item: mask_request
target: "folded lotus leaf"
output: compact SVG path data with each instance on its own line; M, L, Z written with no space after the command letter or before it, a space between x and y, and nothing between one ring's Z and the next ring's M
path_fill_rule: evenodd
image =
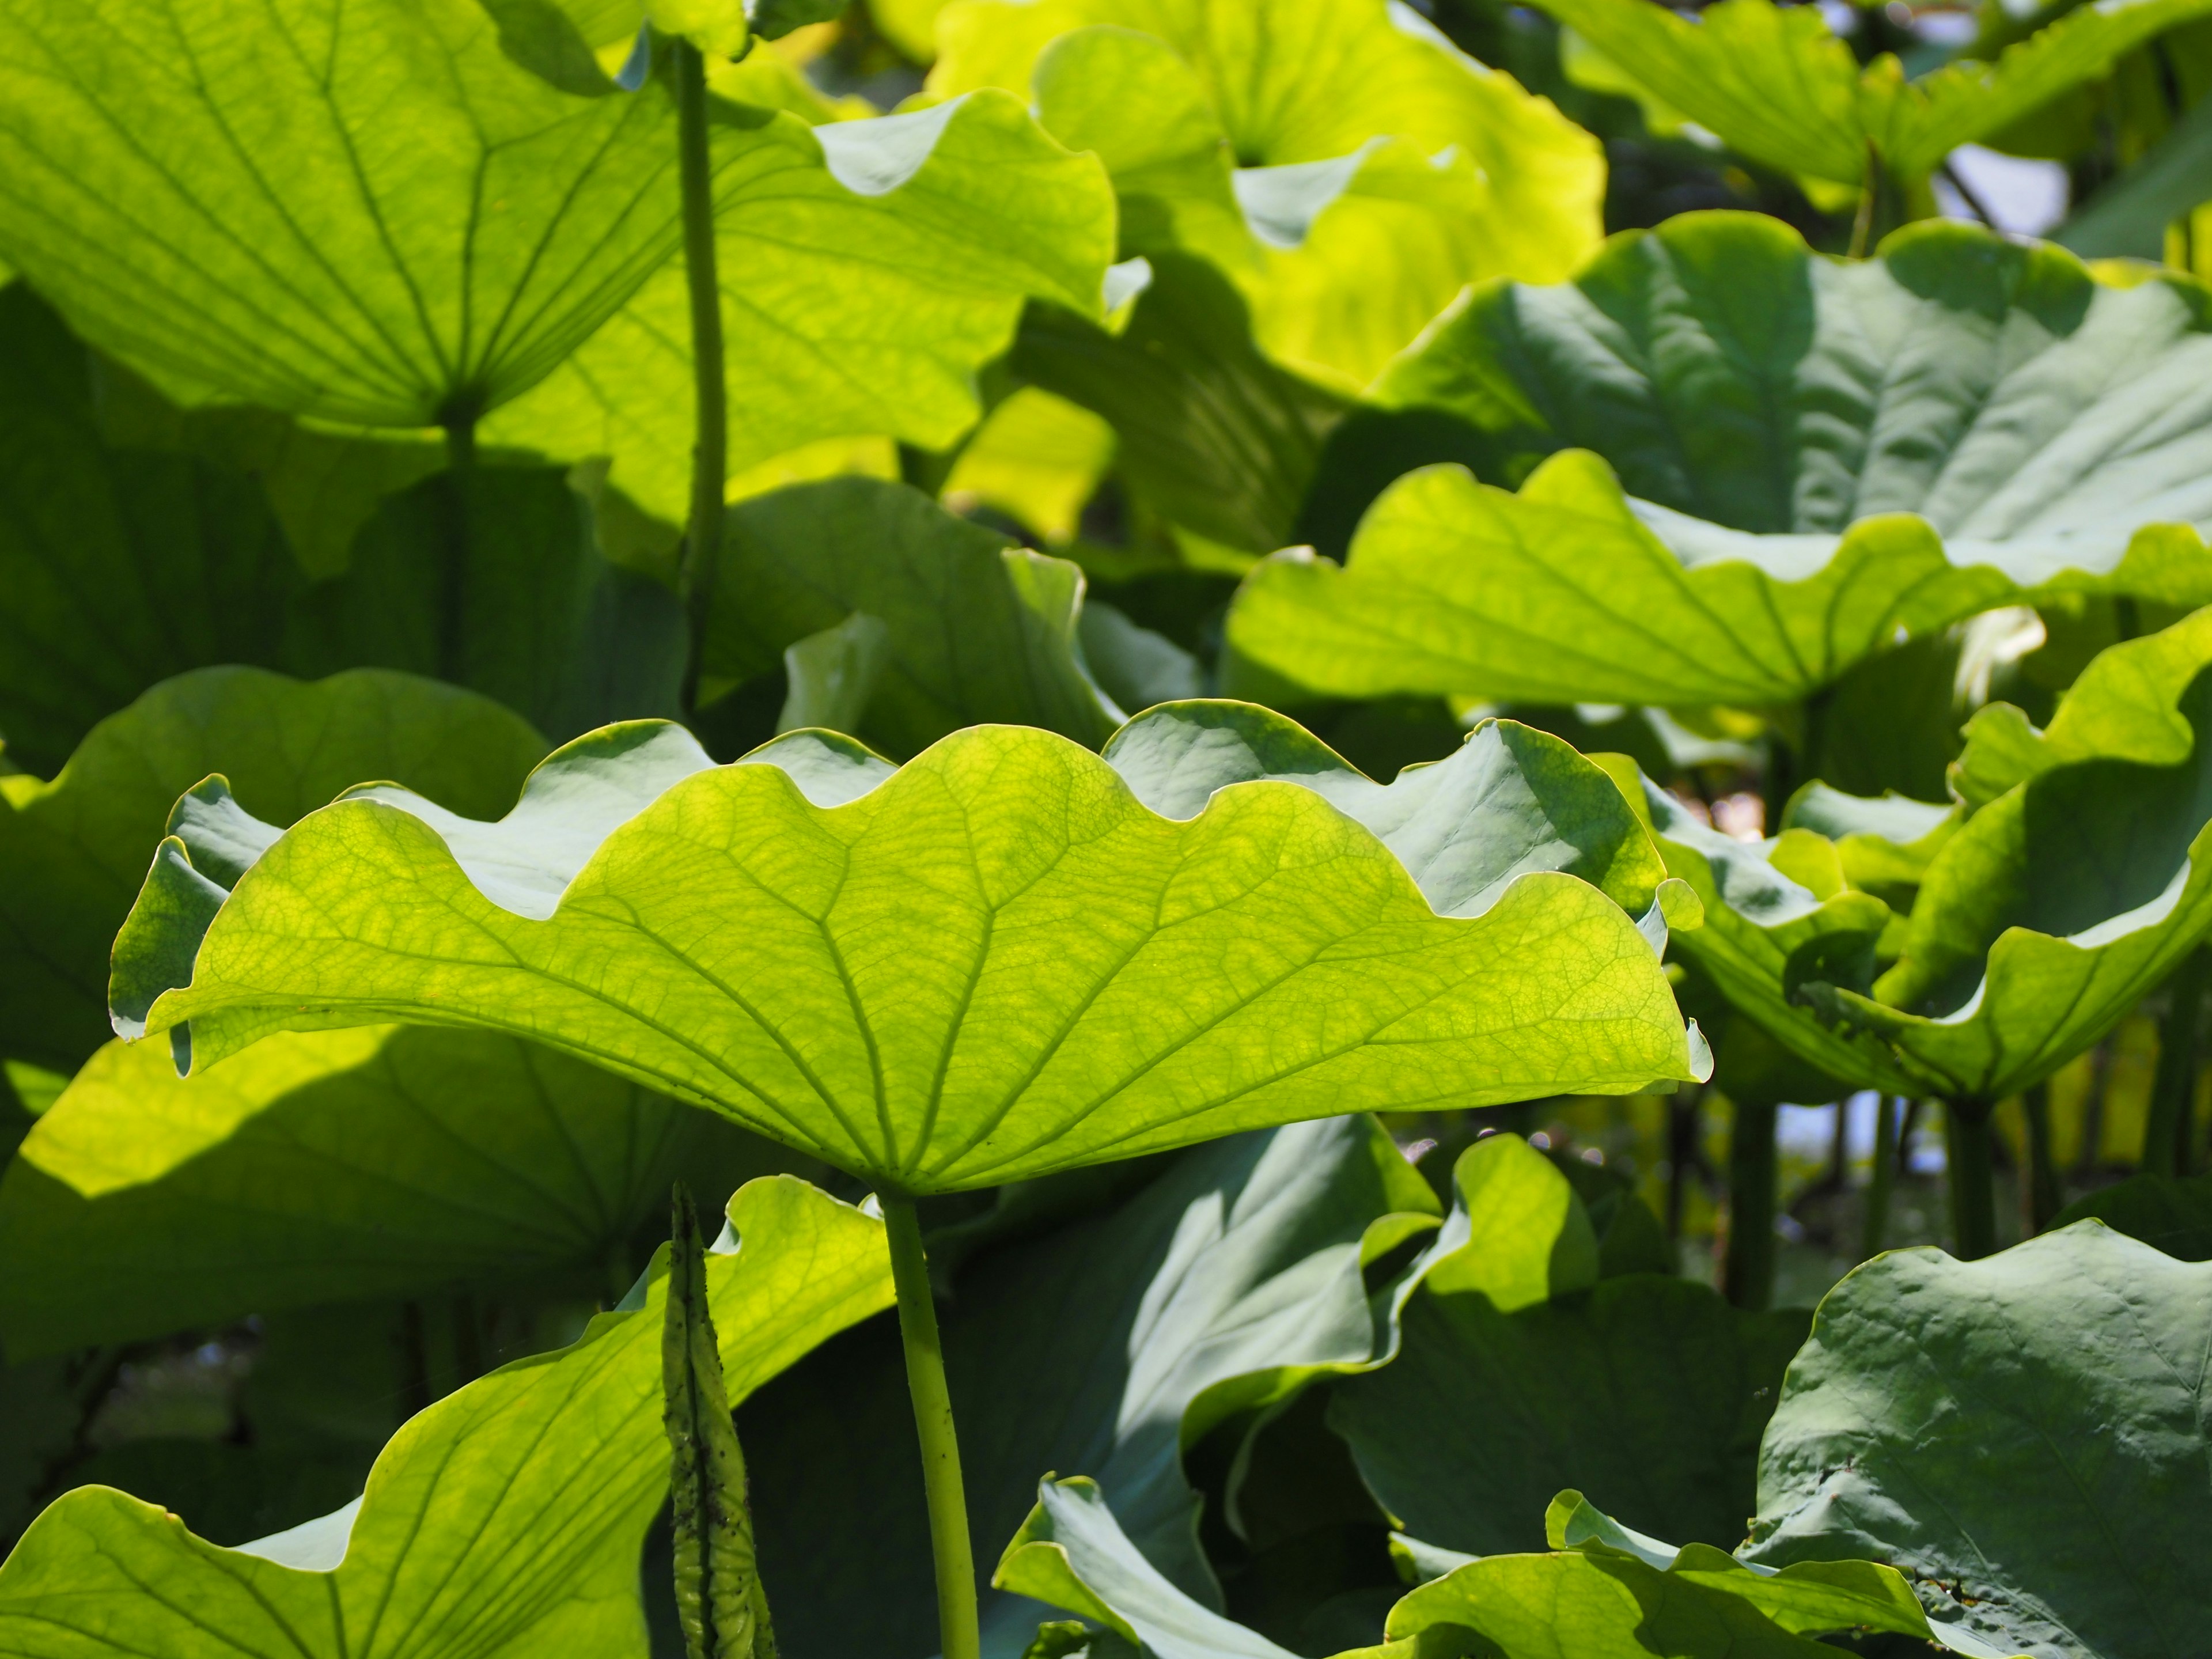
M33 0L0 21L0 248L89 342L124 359L185 404L226 399L358 424L419 427L475 417L543 379L675 254L680 238L673 103L660 91L592 97L552 87L507 57L491 13L465 0Z
M2194 1543L2212 1524L2204 1469L2212 1430L2202 1376L2212 1328L2212 1264L2183 1262L2087 1220L1972 1263L1925 1248L1882 1255L1844 1279L1821 1304L1811 1338L1792 1367L1761 1452L1759 1511L1747 1559L1771 1566L1871 1555L1908 1574L1938 1620L2014 1653L2103 1656L2190 1652L2212 1616L2212 1599Z
M1921 180L1960 145L1976 143L2021 119L2070 88L2105 75L2117 58L2160 33L2206 13L2206 0L2104 0L2063 13L1987 64L1964 58L1911 80L1889 52L1863 68L1818 11L1759 0L1727 0L1689 18L1627 0L1540 0L1540 4L1671 108L1710 130L1732 148L1773 167L1853 185L1867 181L1869 151L1896 177Z
M1924 634L1983 609L2064 592L2111 593L2190 607L2212 600L2212 563L2199 532L2212 520L2212 424L2196 391L2212 357L2212 305L2186 278L2106 289L2069 254L1946 223L1910 226L1865 263L1823 258L1777 221L1748 214L1694 213L1619 238L1572 283L1548 289L1497 283L1476 288L1386 374L1370 395L1382 405L1456 425L1451 453L1472 457L1489 485L1452 466L1413 472L1373 502L1341 567L1294 552L1255 570L1232 611L1228 636L1239 652L1314 689L1345 696L1437 691L1538 702L1773 704L1814 695L1904 632Z
M181 1066L210 1063L272 1031L404 1020L485 1026L530 1036L739 1121L885 1187L953 1191L1343 1110L1512 1101L1549 1092L1627 1092L1705 1070L1702 1041L1681 1024L1654 946L1604 887L1639 905L1661 872L1609 780L1558 741L1504 722L1484 727L1451 759L1374 786L1287 720L1242 705L1167 705L1131 722L1102 759L1048 732L989 726L954 734L896 770L848 740L799 732L720 768L679 727L641 722L578 739L540 767L505 820L469 821L392 787L365 786L283 834L246 816L216 781L185 796L116 950L111 1003L125 1035L168 1031ZM1656 934L1668 895L1649 900Z
M659 1418L665 1255L657 1258L640 1309L599 1316L573 1346L506 1365L414 1416L379 1456L362 1498L329 1516L232 1550L207 1544L161 1510L106 1487L80 1487L47 1508L0 1568L0 1644L30 1659L198 1659L277 1653L332 1659L372 1652L400 1659L443 1659L464 1652L642 1653L646 1644L638 1562L648 1524L667 1495L670 1458ZM730 1206L738 1248L707 1263L708 1293L730 1397L739 1400L830 1335L890 1304L892 1291L880 1223L791 1177L750 1182Z

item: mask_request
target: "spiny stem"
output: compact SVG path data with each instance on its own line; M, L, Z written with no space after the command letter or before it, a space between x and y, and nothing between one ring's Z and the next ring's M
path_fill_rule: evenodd
M1877 1095L1872 1169L1863 1208L1861 1260L1870 1259L1884 1249L1898 1161L1897 1154L1902 1102L1889 1095Z
M882 1196L907 1372L920 1443L936 1575L942 1659L980 1659L980 1628L973 1559L954 1423L932 1291L915 1202L910 1197Z
M682 215L692 336L696 413L696 432L690 514L678 583L690 622L691 647L684 690L684 707L692 707L722 541L727 465L726 382L714 224L704 58L696 46L680 38L672 43L678 106Z
M2022 1184L2024 1236L2033 1236L2045 1231L2063 1206L2063 1194L2054 1158L2048 1081L2034 1085L2022 1093L2022 1108L2027 1155L2027 1175Z
M2147 1175L2172 1176L2187 1173L2188 1149L2197 1069L2198 1026L2212 957L2201 949L2191 952L2169 981L2167 1010L2158 1024L2159 1050L2139 1166Z
M1775 1104L1739 1104L1735 1105L1729 1146L1729 1219L1723 1282L1728 1300L1736 1307L1755 1310L1766 1308L1771 1297L1775 1268L1774 1244L1778 1171L1776 1141L1778 1111Z
M1947 1146L1947 1172L1955 1255L1961 1261L1979 1260L1996 1249L1994 1182L1990 1114L1988 1103L1953 1099L1944 1102Z

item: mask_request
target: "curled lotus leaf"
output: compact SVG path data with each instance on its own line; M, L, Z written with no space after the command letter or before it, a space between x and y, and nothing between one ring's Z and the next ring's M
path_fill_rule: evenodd
M248 817L215 779L184 797L116 950L110 1005L124 1035L167 1033L181 1066L207 1065L272 1031L403 1020L492 1027L562 1048L897 1190L953 1191L1348 1109L1487 1103L1561 1091L1625 1093L1706 1071L1703 1040L1683 1024L1657 960L1667 915L1688 915L1612 781L1559 741L1504 721L1483 726L1450 759L1376 786L1287 720L1242 704L1165 704L1126 726L1103 757L1036 729L983 726L953 734L896 769L848 738L793 732L730 766L715 766L681 728L650 721L607 728L557 750L498 823L464 819L391 786L363 786L282 834Z

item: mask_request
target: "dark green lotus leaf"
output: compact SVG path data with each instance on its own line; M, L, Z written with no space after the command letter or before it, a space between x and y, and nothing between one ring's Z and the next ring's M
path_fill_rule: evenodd
M1403 1266L1370 1291L1362 1272L1434 1229L1435 1201L1426 1185L1373 1120L1350 1116L1248 1134L1190 1149L1121 1204L1018 1244L981 1250L952 1282L939 1315L962 1445L971 1530L986 1560L1030 1510L1042 1471L1076 1468L1096 1473L1133 1547L1200 1604L1218 1607L1222 1595L1196 1538L1199 1500L1184 1470L1183 1451L1210 1431L1274 1404L1314 1377L1378 1364L1395 1346L1394 1315L1420 1267ZM927 1654L937 1638L927 1536L896 1332L884 1320L828 1347L749 1403L742 1417L765 1565L781 1638L793 1652L848 1644L871 1652ZM1020 1653L1044 1614L1030 1601L986 1595L983 1616L994 1650ZM866 1554L833 1547L851 1525L839 1492L872 1469L882 1484Z
M2004 1647L2039 1656L2184 1654L2196 1650L2212 1610L2197 1540L2212 1528L2212 1499L2203 1474L2212 1432L2204 1385L2205 1353L2212 1350L2212 1265L2179 1262L2094 1222L2083 1222L1970 1264L1925 1248L1883 1255L1849 1275L1821 1304L1811 1339L1792 1367L1761 1454L1759 1513L1747 1559L1771 1565L1871 1556L1913 1577L1933 1616Z
M2090 1194L2062 1210L2051 1224L2054 1231L2082 1219L2096 1218L2118 1232L2151 1245L2167 1255L2185 1261L2212 1261L2212 1176L2175 1177L2138 1175Z
M1818 11L1756 0L1725 0L1690 19L1628 0L1540 0L1542 5L1671 108L1710 130L1729 146L1771 167L1851 185L1867 181L1870 154L1899 179L1923 180L1957 147L1990 137L2083 82L2103 76L2122 56L2171 27L2205 14L2206 0L2114 0L2069 10L1985 64L1967 57L1909 81L1895 54L1885 53L1863 68Z
M1650 939L1601 889L1559 868L1581 858L1540 813L1477 811L1430 841L1439 888L1480 914L1440 915L1398 853L1301 783L1251 775L1249 738L1225 744L1218 793L1190 792L1190 817L1159 817L1109 763L1051 733L1006 726L960 732L896 771L848 740L793 733L732 766L715 767L682 729L644 721L579 738L538 769L514 811L496 824L461 818L398 788L367 786L280 836L211 786L184 799L116 949L111 1002L124 1034L169 1032L181 1063L208 1065L271 1032L412 1019L524 1034L739 1121L881 1185L919 1192L959 1190L1346 1109L1495 1103L1553 1092L1626 1092L1705 1072L1702 1041L1682 1025ZM1274 732L1279 717L1165 707L1133 725ZM1450 776L1451 762L1413 775L1414 798ZM1557 850L1503 884L1534 844Z
M165 1334L318 1303L405 1297L489 1283L560 1279L598 1297L641 1224L659 1216L677 1176L717 1201L746 1178L795 1160L708 1113L669 1101L574 1060L499 1034L387 1027L281 1036L187 1083L155 1045L101 1049L40 1118L0 1184L0 1255L15 1264L0 1288L0 1336L11 1357Z
M1445 691L1543 702L1776 704L1816 692L1905 631L1922 634L1988 607L2057 592L2110 592L2188 606L2212 599L2212 563L2198 531L2212 520L2212 431L2194 394L2212 357L2212 306L2185 278L2107 289L2063 250L2016 246L1962 226L1930 222L1898 233L1872 261L1844 264L1814 255L1788 227L1755 215L1697 213L1618 238L1573 284L1546 289L1495 283L1473 289L1370 392L1383 406L1453 416L1489 486L1450 466L1413 473L1384 493L1360 526L1344 568L1291 555L1257 568L1239 596L1229 634L1238 651L1316 690L1348 696Z
M466 0L33 0L1 23L0 252L62 309L77 331L188 404L222 399L362 424L419 427L479 416L543 379L668 261L680 242L673 104L659 91L592 97L556 89L508 58L491 15Z
M712 134L716 161L717 246L728 371L730 466L738 471L816 440L885 434L929 450L947 449L980 417L976 372L1006 349L1029 298L1097 315L1113 246L1113 194L1096 157L1073 155L1040 130L1018 100L987 90L926 110L811 128L799 118L714 100ZM680 262L668 264L539 388L485 424L485 439L563 458L611 457L611 481L646 511L672 523L684 519L695 419L687 281Z
M677 710L689 640L682 608L673 593L646 576L610 565L600 551L591 505L556 468L479 467L438 475L385 501L355 542L349 570L300 594L293 610L291 659L302 672L362 665L403 670L457 684L499 699L558 741L617 720L672 715Z
M0 812L0 1053L70 1073L112 1034L105 1010L110 945L126 916L178 795L212 773L222 771L243 807L272 826L286 826L361 777L392 778L458 811L489 816L509 803L546 745L521 718L497 703L456 688L385 671L359 670L308 684L253 668L203 668L161 684L97 726L51 783L15 778Z
M1000 535L949 513L915 489L887 481L850 477L790 488L747 500L731 508L702 663L702 693L744 684L787 661L784 653L859 614L877 619L884 631L880 663L857 726L858 734L890 755L909 756L962 726L992 721L1042 726L1095 748L1124 718L1089 676L1076 635L1085 581L1078 565L1012 546ZM808 721L847 729L834 720Z
M50 775L95 724L168 675L227 660L282 666L288 602L303 580L275 519L251 480L201 459L110 446L101 429L88 354L20 281L0 295L0 732L16 766Z
M80 1488L48 1508L0 1569L0 1644L29 1659L216 1659L280 1652L320 1659L374 1652L403 1659L445 1659L461 1652L639 1653L646 1644L637 1561L647 1526L666 1495L670 1459L659 1422L662 1258L639 1310L600 1316L574 1346L507 1365L413 1417L380 1456L362 1499L330 1516L234 1550L204 1543L173 1516L106 1487ZM749 1184L730 1206L739 1249L708 1262L708 1291L730 1395L739 1400L830 1336L888 1304L892 1295L881 1224L787 1176Z
M1497 1135L1469 1147L1456 1172L1462 1197L1452 1220L1481 1236L1433 1269L1404 1310L1401 1352L1389 1365L1334 1386L1328 1423L1350 1445L1368 1486L1401 1527L1434 1545L1486 1556L1541 1547L1541 1506L1565 1484L1583 1487L1633 1520L1725 1549L1740 1541L1753 1503L1759 1437L1808 1320L1801 1312L1753 1313L1730 1307L1708 1286L1643 1273L1600 1281L1589 1221L1565 1176L1516 1137Z

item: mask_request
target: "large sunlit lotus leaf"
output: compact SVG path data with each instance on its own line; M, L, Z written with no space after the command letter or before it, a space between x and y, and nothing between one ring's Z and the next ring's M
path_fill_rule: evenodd
M1839 987L1826 1012L1881 1034L1944 1093L1993 1102L2041 1079L2103 1036L2193 949L2212 923L2212 747L2184 736L2212 726L2212 618L2201 614L2149 638L2112 649L2106 671L2082 676L2053 718L2046 767L1977 812L1942 844L1923 878L1897 963L1869 988Z
M51 775L94 725L162 678L219 660L279 662L288 599L301 578L275 519L250 479L190 457L115 448L104 440L88 355L24 283L0 289L0 418L8 439L0 447L0 733L16 767Z
M1033 307L1024 319L1009 363L1024 379L1109 422L1116 439L1115 469L1127 487L1173 524L1231 549L1254 554L1270 552L1289 537L1328 433L1343 416L1344 398L1271 361L1254 341L1249 307L1225 276L1191 254L1170 252L1150 260L1150 282L1116 330L1056 308Z
M1926 634L1980 609L2063 592L2108 592L2188 607L2212 600L2212 562L2199 531L2212 521L2212 424L2196 392L2212 358L2212 306L2187 279L2102 288L2070 255L1944 223L1909 227L1865 263L1816 257L1789 228L1759 216L1700 212L1620 238L1571 285L1479 287L1384 375L1374 398L1449 432L1422 441L1474 464L1490 485L1443 467L1401 478L1368 511L1342 568L1294 553L1255 571L1231 615L1237 649L1318 690L1351 696L1442 691L1548 702L1778 702L1817 692L1904 630Z
M374 1653L406 1659L522 1651L644 1656L649 1646L640 1596L639 1556L648 1525L668 1491L669 1455L660 1422L661 1270L640 1310L599 1316L574 1346L508 1364L416 1415L383 1450L358 1505L240 1549L222 1549L193 1537L174 1516L106 1487L79 1488L48 1508L0 1569L0 1644L29 1659L207 1659L280 1651L319 1659ZM881 1224L789 1176L750 1183L730 1206L739 1249L708 1263L709 1294L729 1395L739 1400L830 1336L890 1303L892 1291Z
M1894 55L1885 53L1863 69L1817 9L1773 5L1769 0L1728 0L1689 17L1626 0L1540 0L1540 4L1674 110L1710 130L1731 148L1778 169L1854 185L1867 179L1869 149L1899 178L1923 179L1956 147L1990 137L2079 84L2103 76L2118 58L2176 24L2204 15L2206 0L2100 0L2063 15L1987 64L1962 59L1909 81Z
M740 685L775 669L795 644L860 614L878 618L884 631L882 664L856 732L886 753L911 756L958 727L993 721L1041 726L1094 748L1111 735L1124 716L1089 677L1076 636L1085 580L1078 565L1011 545L1000 534L950 513L915 488L889 481L848 477L754 496L731 507L700 667L708 685Z
M1624 757L1603 757L1627 798L1644 813L1669 875L1688 884L1703 906L1703 926L1678 936L1674 946L1695 963L1730 1005L1808 1066L1856 1086L1914 1095L1929 1082L1901 1061L1884 1042L1817 1014L1799 992L1808 982L1872 987L1877 945L1894 918L1881 898L1844 885L1840 860L1826 839L1807 829L1790 830L1770 842L1744 842L1700 823L1678 799L1644 779Z
M1468 282L1499 275L1545 281L1565 276L1595 247L1602 168L1595 143L1544 101L1462 55L1409 10L1369 0L1347 7L1277 0L1256 9L1198 0L963 0L943 17L945 49L928 84L939 97L990 84L1034 95L1042 124L1066 144L1100 154L1123 201L1122 252L1150 255L1177 247L1207 257L1236 279L1253 308L1260 343L1282 361L1357 390Z
M1096 158L1072 155L1039 129L1015 98L988 91L919 112L811 128L796 118L716 101L712 110L719 259L728 374L730 465L733 472L818 439L884 434L930 450L948 448L981 415L975 375L1008 344L1025 300L1035 297L1095 316L1113 248L1112 191ZM536 392L485 424L486 438L568 458L611 456L611 480L646 510L674 523L684 518L694 432L688 291L681 262L666 266Z
M1703 1042L1684 1028L1650 940L1612 896L1569 871L1585 869L1632 898L1658 871L1634 821L1565 744L1517 726L1490 726L1446 762L1373 786L1285 720L1239 705L1157 708L1118 735L1115 761L1029 727L971 727L895 770L848 740L793 733L733 766L715 767L681 727L642 722L580 738L538 770L514 811L495 825L458 818L395 788L364 788L278 836L211 787L185 799L116 949L111 1001L124 1034L171 1032L180 1060L210 1064L272 1031L406 1020L489 1027L535 1037L896 1189L954 1191L1349 1109L1481 1104L1556 1092L1624 1093L1704 1070ZM1329 804L1334 796L1372 818L1383 838Z
M1400 1350L1389 1364L1334 1385L1328 1425L1348 1443L1368 1487L1401 1527L1431 1545L1480 1555L1540 1547L1542 1507L1564 1484L1583 1487L1631 1520L1725 1549L1737 1542L1752 1502L1759 1437L1790 1358L1805 1335L1804 1315L1737 1310L1701 1284L1641 1273L1598 1281L1596 1243L1583 1205L1557 1168L1516 1137L1497 1135L1471 1146L1455 1171L1460 1200L1437 1248L1454 1251L1433 1267L1402 1312Z
M1793 1366L1761 1453L1760 1508L1747 1559L1770 1565L1871 1556L1925 1582L1931 1610L1997 1644L2042 1656L2188 1653L2212 1616L2212 1595L2195 1541L2212 1528L2212 1496L2203 1474L2212 1430L2202 1379L2212 1329L2212 1264L2180 1262L2094 1222L2082 1222L1977 1262L1958 1262L1931 1249L1893 1252L1856 1270L1823 1300L1810 1340Z
M0 1290L0 1336L11 1357L160 1334L321 1303L435 1294L461 1285L557 1279L599 1297L640 1226L664 1214L673 1179L719 1200L746 1176L793 1160L696 1108L678 1104L574 1060L495 1033L386 1027L276 1036L202 1077L180 1080L160 1045L112 1045L98 1052L37 1122L0 1185L0 1253L18 1265Z
M1395 1345L1394 1314L1419 1264L1384 1275L1381 1258L1434 1231L1437 1204L1426 1184L1371 1118L1343 1117L1236 1137L1189 1150L1121 1203L1046 1234L986 1247L958 1271L939 1313L971 1523L983 1571L1033 1505L1042 1471L1085 1469L1098 1478L1132 1546L1190 1597L1218 1608L1222 1595L1197 1541L1198 1499L1182 1455L1211 1430L1283 1397L1317 1372L1356 1370L1383 1360ZM927 1654L937 1639L930 1553L897 1332L887 1318L827 1348L754 1399L741 1417L766 1576L786 1648ZM851 1524L838 1492L863 1469L886 1481L866 1554L829 1547ZM1044 1614L1032 1603L986 1595L986 1627L1018 1655Z
M239 401L343 422L414 428L470 417L505 402L547 375L672 256L680 237L673 106L661 91L588 96L556 89L507 56L492 13L471 0L264 0L242 11L234 0L31 0L0 21L0 253L58 307L83 338L133 365L182 402Z
M70 1073L111 1035L105 1007L110 946L130 909L178 795L212 773L223 772L244 807L273 825L287 825L362 778L393 779L458 811L489 817L508 805L546 746L528 724L501 705L458 688L383 671L355 671L309 684L252 668L202 669L163 683L96 727L51 783L18 778L0 811L0 1054Z

